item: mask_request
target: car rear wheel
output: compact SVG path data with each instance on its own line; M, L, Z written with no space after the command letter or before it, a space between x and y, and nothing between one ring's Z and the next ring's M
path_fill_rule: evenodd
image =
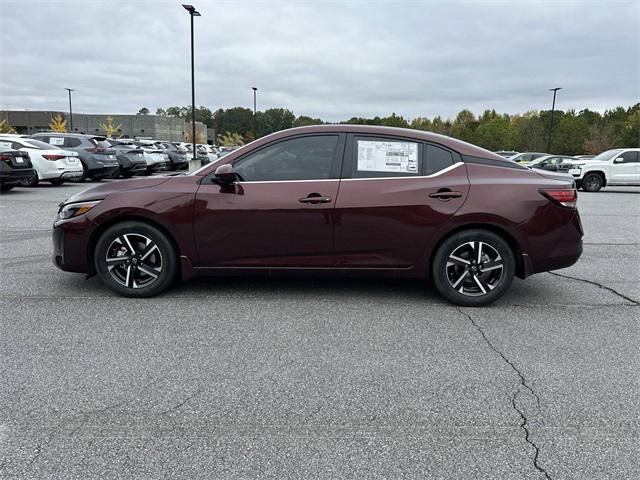
M596 192L600 190L603 186L603 179L601 175L596 173L589 173L583 178L582 182L582 186L583 190L590 192Z
M53 185L62 185L65 181L66 180L60 179L52 179L48 181Z
M162 231L146 223L133 221L127 221L115 225L107 229L99 238L94 253L94 262L96 270L101 280L108 288L121 295L129 297L149 297L159 294L170 286L176 277L178 269L177 255L171 242Z
M21 182L21 186L29 187L33 187L37 186L39 182L39 178L37 173L36 172L33 176Z
M432 268L432 277L437 290L448 300L456 305L473 307L486 305L495 301L507 291L512 282L515 272L515 260L513 252L507 242L500 236L492 232L479 229L472 229L459 232L446 239L438 249L434 257Z
M14 185L0 185L0 190L1 192L5 192L10 190L14 188Z

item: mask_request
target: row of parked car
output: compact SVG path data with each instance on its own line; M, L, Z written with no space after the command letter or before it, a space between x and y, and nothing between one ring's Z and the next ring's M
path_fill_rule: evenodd
M156 172L189 170L189 161L193 160L192 145L180 142L128 139L117 139L100 136L70 133L45 132L32 135L0 134L0 184L4 192L16 186L34 186L43 180L58 186L66 181L99 181L105 178L129 178L135 175L150 175ZM196 160L202 165L209 163L228 153L227 149L218 149L209 145L196 145Z
M581 188L586 191L596 192L606 186L640 186L640 148L626 148L608 150L598 155L584 155L572 156L554 155L538 152L529 152L497 151L496 153L515 162L524 164L528 167L569 174L573 176L577 188Z

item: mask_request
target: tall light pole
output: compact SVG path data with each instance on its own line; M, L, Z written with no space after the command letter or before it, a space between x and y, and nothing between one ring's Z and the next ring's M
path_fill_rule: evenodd
M70 127L70 131L73 132L73 124L72 111L72 107L71 92L76 90L68 88L66 88L64 89L68 91L69 103L69 113Z
M182 6L189 12L190 16L191 47L191 72L192 106L192 138L193 158L195 161L197 157L196 148L196 137L195 114L195 90L194 67L194 17L202 15L197 11L193 5L183 4Z
M553 92L553 99L551 115L548 137L548 143L546 153L551 153L551 146L552 132L554 115L555 107L556 95L558 90L562 89L562 87L558 87L554 88L548 90Z
M258 88L256 87L252 87L253 93L253 101L254 105L253 110L254 116L255 118L257 108L256 107L257 105L256 100L256 96Z

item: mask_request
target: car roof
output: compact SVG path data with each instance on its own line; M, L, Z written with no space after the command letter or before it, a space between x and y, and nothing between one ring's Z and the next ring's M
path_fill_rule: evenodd
M394 127L362 125L344 124L330 124L326 125L316 125L300 127L284 130L270 134L255 141L257 146L281 138L285 138L299 134L330 133L348 133L387 136L391 136L435 143L445 146L463 155L476 156L500 161L511 164L511 161L491 151L451 137L426 131Z

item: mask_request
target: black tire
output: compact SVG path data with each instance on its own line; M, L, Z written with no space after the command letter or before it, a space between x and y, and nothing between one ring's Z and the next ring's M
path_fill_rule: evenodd
M125 221L109 227L100 237L97 242L94 253L94 263L96 271L104 285L113 291L123 296L129 297L142 298L154 296L168 289L176 278L178 270L178 256L173 245L164 233L154 226L138 221ZM152 271L158 274L156 278L144 273ZM131 255L131 247L136 251L135 255ZM145 255L145 248L150 248L150 252ZM107 254L112 261L107 265ZM151 241L145 247L145 240ZM115 265L112 270L108 268Z
M10 190L14 188L14 185L0 185L0 190L1 192L5 192Z
M103 177L91 177L91 180L94 182L101 182L103 179Z
M20 182L20 185L26 187L34 187L38 185L39 181L39 179L37 174L36 172L33 176L28 179L24 180Z
M76 180L80 183L84 183L87 179L87 168L83 163L82 165L83 169L83 172L82 175Z
M55 186L61 185L66 182L65 181L64 179L57 178L59 179L52 179L48 181L53 185L57 185Z
M490 231L479 229L471 229L458 232L445 239L434 255L432 265L432 277L434 285L443 297L453 304L466 307L475 307L487 305L493 302L503 295L511 285L515 272L515 258L512 250L508 243L500 236ZM480 252L481 262L477 261L478 250Z
M120 175L123 179L127 179L131 178L133 174L129 172L125 172L127 173L121 173Z
M589 173L584 176L582 183L582 187L584 191L591 192L598 192L602 188L604 183L603 179L601 175L597 173Z

